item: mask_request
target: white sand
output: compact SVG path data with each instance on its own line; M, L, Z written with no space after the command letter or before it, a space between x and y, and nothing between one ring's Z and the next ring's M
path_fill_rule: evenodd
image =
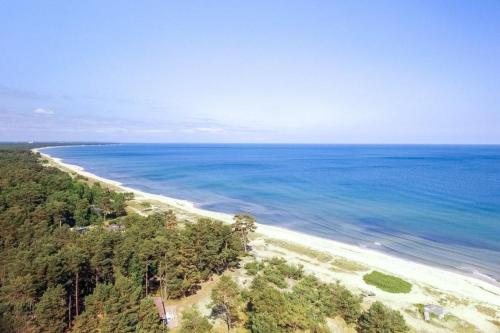
M365 284L362 279L362 273L356 274L331 273L327 266L317 263L308 268L319 276L333 276L331 280L340 280L348 286L352 286L364 290L374 291L379 299L396 308L403 309L417 303L438 301L425 292L423 288L428 287L435 289L440 293L453 295L458 298L465 299L470 303L469 307L460 305L454 306L447 304L446 308L463 318L472 322L485 332L496 332L494 326L490 325L486 317L472 309L472 304L482 304L498 309L500 305L500 287L498 283L490 283L471 276L414 262L372 250L281 228L262 224L258 224L257 232L267 237L298 244L339 257L360 263L371 268L399 276L411 282L415 285L410 294L390 294ZM151 194L123 186L118 182L100 177L86 171L81 167L65 163L35 149L32 150L53 161L63 168L79 174L85 177L118 187L127 192L133 192L137 200L155 200L192 214L220 220L228 223L232 222L233 215L198 208L191 202L160 195ZM290 253L282 250L281 253ZM483 316L479 321L479 316Z

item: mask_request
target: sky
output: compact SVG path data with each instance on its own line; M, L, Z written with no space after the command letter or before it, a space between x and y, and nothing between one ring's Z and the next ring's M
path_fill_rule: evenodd
M500 1L420 0L410 1L292 1L32 1L0 1L0 141L206 142L291 143L500 143Z

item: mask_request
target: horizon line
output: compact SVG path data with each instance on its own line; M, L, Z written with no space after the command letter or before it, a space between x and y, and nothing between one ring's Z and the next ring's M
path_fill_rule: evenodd
M121 142L117 141L0 141L0 144L68 144L89 145L106 144L110 145L115 144L181 144L189 145L190 144L197 145L231 145L229 144L238 145L236 144L245 145L411 145L415 146L419 145L450 146L495 146L499 146L500 143L420 143L416 142L404 143L400 143L382 142L378 143L356 142L181 142L175 141L157 142L153 141L149 142L139 142L131 141L127 142L125 141Z

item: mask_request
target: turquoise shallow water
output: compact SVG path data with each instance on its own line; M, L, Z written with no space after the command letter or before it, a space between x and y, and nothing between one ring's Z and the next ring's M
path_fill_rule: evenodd
M100 176L119 181L127 186L149 192L190 200L203 208L231 213L248 212L256 216L259 222L282 227L375 249L414 260L500 279L500 146L352 145L258 145L152 144L119 144L114 145L59 147L46 150L50 155L61 158L66 162L79 165Z

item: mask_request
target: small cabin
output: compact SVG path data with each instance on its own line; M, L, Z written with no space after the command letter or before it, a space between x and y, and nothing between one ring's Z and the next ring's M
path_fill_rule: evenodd
M424 306L424 320L429 321L432 314L436 315L441 321L443 319L447 312L446 309L438 305L430 304Z
M175 306L165 306L165 305L162 298L160 297L152 297L153 300L157 309L160 320L163 325L165 325L170 328L174 328L177 327L177 323L176 308Z

